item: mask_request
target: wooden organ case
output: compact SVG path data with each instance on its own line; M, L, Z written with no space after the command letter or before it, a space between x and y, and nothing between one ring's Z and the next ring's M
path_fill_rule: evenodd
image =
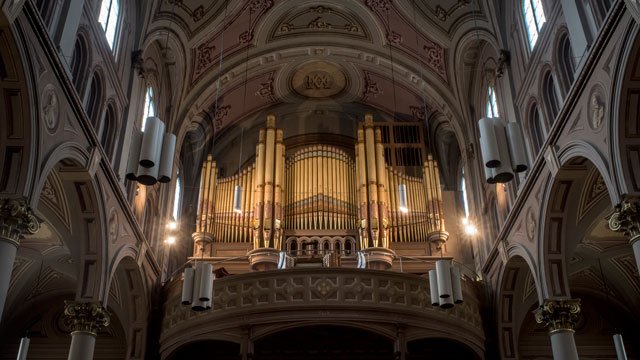
M422 125L418 123L374 123L372 114L366 114L364 122L359 125L353 151L335 145L313 144L300 146L286 154L282 130L275 127L275 115L268 115L266 128L260 130L255 162L232 176L219 179L215 162L209 154L202 167L200 195L194 240L194 257L219 257L224 255L221 249L286 251L293 256L301 257L336 253L340 256L352 256L358 251L368 249L393 249L396 243L424 243L434 255L447 240L442 207L442 200L437 162L425 150ZM408 212L399 211L400 200L398 189L402 183L406 186ZM239 185L241 193L239 209L234 209L234 195Z

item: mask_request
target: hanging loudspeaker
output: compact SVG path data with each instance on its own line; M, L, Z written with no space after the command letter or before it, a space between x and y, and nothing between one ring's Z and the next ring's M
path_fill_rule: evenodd
M137 180L137 172L139 164L138 162L140 151L141 144L142 140L142 131L138 130L134 130L131 136L131 141L129 150L127 166L126 179L134 181Z
M463 303L463 297L461 280L461 276L459 268L454 265L450 267L451 269L452 292L454 304L459 304Z
M448 309L454 307L453 297L443 298L441 297L439 300L439 304L440 308L444 309Z
M432 306L439 306L439 295L438 290L437 275L437 271L435 270L430 270L429 273L430 292L431 302Z
M176 142L176 136L172 134L166 133L164 136L162 143L161 156L160 163L157 180L162 183L167 183L171 181L172 174L173 168L174 157Z
M613 335L613 337L614 343L618 360L627 360L626 349L625 351L624 343L622 338L622 334L617 333Z
M406 184L399 184L398 187L398 194L399 210L404 213L408 213L408 208L407 191Z
M234 212L241 214L242 212L242 186L238 185L235 186L234 201L234 206L233 208Z
M499 150L500 156L501 161L499 166L495 170L494 180L498 183L505 183L513 179L514 175L509 154L509 149L506 137L506 133L504 125L502 121L498 118L494 118L494 128Z
M528 168L526 154L524 145L524 141L522 136L520 124L515 122L509 122L505 127L511 161L512 168L516 173L526 171Z
M194 278L192 293L192 310L197 311L203 311L206 307L204 301L201 301L199 297L200 286L203 273L203 269L204 263L200 262L195 263Z
M138 166L137 181L142 184L147 186L156 185L157 181L159 166L154 166L150 168L146 168L142 166Z
M212 264L204 263L202 267L202 273L199 286L199 300L206 302L211 301L213 284Z
M448 260L437 260L436 263L437 278L439 298L448 298L451 296L452 290L451 278L450 265Z
M20 344L18 352L17 360L26 360L29 348L30 342L30 338L26 336L25 336L21 338Z
M184 275L182 291L182 299L181 301L182 305L191 305L192 301L193 290L194 282L194 269L191 267L189 267L184 269Z
M148 168L159 165L164 131L165 124L157 117L150 117L146 119L142 142L139 163L142 167Z
M493 168L499 167L501 164L501 154L498 145L493 118L483 118L479 120L478 124L480 132L480 143L483 161L486 167Z

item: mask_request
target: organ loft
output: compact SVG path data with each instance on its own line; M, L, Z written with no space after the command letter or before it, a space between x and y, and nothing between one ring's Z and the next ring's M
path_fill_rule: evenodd
M198 360L519 360L640 359L640 57L640 0L0 0L0 360Z

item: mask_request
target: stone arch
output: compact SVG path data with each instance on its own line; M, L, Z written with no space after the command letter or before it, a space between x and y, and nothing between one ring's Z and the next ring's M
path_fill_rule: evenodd
M240 352L240 344L236 341L223 340L219 339L214 339L208 336L204 337L201 336L196 338L189 342L175 349L168 355L161 358L164 359L179 360L183 359L196 358L205 352L215 357L215 359L222 360L233 360L238 359L238 355Z
M68 233L65 244L69 249L77 266L77 280L76 299L82 301L103 301L105 296L104 287L106 283L107 252L106 248L108 244L105 223L106 213L101 191L89 168L91 155L79 144L68 142L61 144L52 151L50 156L44 160L41 172L43 174L34 187L33 194L32 207L37 208L46 182L50 174L55 172L60 181L61 191L70 213L78 215L70 217L68 229L61 228L57 229L61 234Z
M7 197L24 197L33 200L31 189L37 173L37 167L39 127L39 112L31 110L39 108L34 91L36 82L34 78L34 73L28 63L22 60L30 58L29 47L21 32L2 26L0 34L0 62L4 65L0 75L0 89L5 95L0 100L0 124L3 128L14 130L10 134L6 131L0 132L0 196Z
M569 258L574 249L576 240L585 230L576 229L576 222L586 213L583 192L586 187L596 185L586 181L598 181L598 175L604 184L598 191L608 193L610 202L605 203L610 207L618 202L620 198L613 183L608 174L608 168L605 161L592 146L582 140L576 140L565 145L558 153L559 169L547 178L541 208L538 238L541 287L545 298L564 297L570 297L567 269ZM596 177L587 176L589 171L596 171ZM579 206L568 206L570 203ZM571 239L567 238L570 233Z
M520 329L527 316L533 317L527 312L531 305L542 300L542 295L534 261L532 257L525 248L519 245L513 245L508 249L509 257L500 274L498 282L498 333L501 359L516 359L520 358L518 347Z
M635 22L630 18L623 35L621 53L615 68L616 77L612 82L619 85L614 87L611 96L609 137L611 150L615 181L620 193L635 196L640 195L640 168L637 164L640 160L640 129L638 129L635 105L638 101L640 94L637 89L640 81L637 75L640 64L637 59L640 54L640 41L639 30Z
M87 39L90 39L89 32L86 26L81 25L78 30L70 67L71 67L72 82L78 94L82 94L86 81L86 74L88 74L88 67L92 62L92 52Z
M343 321L330 320L328 321L315 321L293 322L274 324L255 332L252 337L253 342L284 331L301 328L319 326L333 326L349 328L370 332L390 340L394 339L396 335L394 331L384 326L371 323Z
M564 26L557 31L554 42L553 51L553 58L558 70L558 79L565 95L568 93L575 79L575 61L567 28Z
M115 258L111 266L108 285L104 291L110 295L105 297L105 306L109 300L109 307L119 318L124 330L127 341L127 349L128 359L144 359L145 351L144 343L147 337L148 313L150 308L150 304L147 294L148 286L140 268L135 260L136 250L133 246L124 246L116 252Z
M548 128L551 128L557 117L561 109L561 102L557 77L550 66L544 66L541 70L541 75L539 83L540 88L538 93L543 97L543 107L546 116Z

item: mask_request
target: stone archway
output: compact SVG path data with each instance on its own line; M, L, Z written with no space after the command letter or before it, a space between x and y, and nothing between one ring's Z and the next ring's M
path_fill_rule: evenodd
M382 359L390 359L394 354L393 340L376 333L352 327L328 325L316 325L312 326L297 327L270 334L254 342L254 360L293 360L312 359L316 360L331 359L365 359L369 360Z

